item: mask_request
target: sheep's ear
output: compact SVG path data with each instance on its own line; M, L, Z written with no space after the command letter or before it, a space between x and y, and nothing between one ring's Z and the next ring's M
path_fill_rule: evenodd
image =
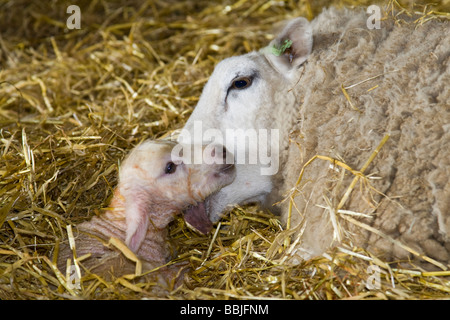
M125 205L126 229L126 237L125 242L132 251L136 253L140 247L142 243L145 238L148 228L149 224L148 209L144 203L140 203L139 199L131 199L127 198L127 204Z
M271 42L269 46L263 49L264 54L276 69L281 73L289 77L298 67L304 63L310 54L312 49L313 39L312 29L310 24L307 19L300 17L289 22L278 36Z

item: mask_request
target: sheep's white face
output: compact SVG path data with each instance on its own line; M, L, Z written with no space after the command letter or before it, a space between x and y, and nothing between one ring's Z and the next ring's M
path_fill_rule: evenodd
M200 99L192 115L186 124L184 129L188 131L193 131L194 121L202 121L202 130L213 129L217 129L223 131L227 129L242 129L255 128L257 125L258 111L262 105L273 105L273 94L276 90L278 83L273 83L277 80L273 75L273 70L262 55L256 53L252 53L247 55L225 59L217 65L214 71L204 89Z
M202 221L196 215L197 211L201 213L204 199L226 185L231 183L235 176L235 169L233 164L227 164L224 160L227 154L223 147L214 150L206 156L211 158L196 164L185 154L174 156L172 151L177 144L169 141L146 141L132 150L121 166L118 190L124 200L125 214L127 229L126 242L133 251L137 251L146 233L150 219L153 226L160 229L165 228L175 214L187 208L195 224L202 225Z
M312 48L312 31L307 19L299 18L288 24L280 35L272 42L270 46L259 51L240 56L228 58L219 63L205 86L199 101L191 116L182 131L179 140L185 143L210 143L211 141L225 145L235 156L237 174L234 182L207 199L206 211L211 221L215 223L232 205L263 201L272 188L271 175L276 174L278 170L279 141L277 133L271 130L285 131L282 126L283 118L290 117L282 110L291 110L296 101L292 88L298 80L298 68L306 59ZM271 152L270 164L264 163L258 158L256 163L240 162L236 155L247 154L249 158L256 153L260 158L262 147ZM254 142L247 143L249 134L227 136L233 130L253 131L257 138ZM274 54L272 48L280 48L289 39L290 46ZM265 135L270 138L262 139L261 130L265 130ZM217 136L221 136L224 141L217 140Z

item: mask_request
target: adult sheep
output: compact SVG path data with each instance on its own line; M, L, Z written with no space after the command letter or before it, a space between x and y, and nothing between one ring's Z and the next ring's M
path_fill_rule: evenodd
M206 200L205 213L215 223L232 205L256 202L281 211L283 222L289 221L291 229L301 224L303 233L296 252L303 258L322 254L327 248L342 239L344 230L350 232L357 244L383 255L387 259L404 259L424 254L436 265L442 268L450 261L450 70L450 30L448 21L433 20L419 26L411 22L399 25L390 18L381 20L380 28L368 29L368 16L365 11L327 9L311 22L301 18L291 21L266 49L226 59L217 65L182 133L182 137L195 136L195 126L200 123L203 130L214 128L223 133L230 129L279 129L279 172L274 175L261 175L262 164L236 164L237 174L234 182ZM386 136L390 137L373 159L346 201L342 200L350 182ZM288 200L273 207L274 203L284 198L294 186L297 191L290 211ZM359 215L364 223L355 223L355 217L349 218L346 212ZM303 167L304 173L299 185L295 184ZM316 154L320 156L305 166Z

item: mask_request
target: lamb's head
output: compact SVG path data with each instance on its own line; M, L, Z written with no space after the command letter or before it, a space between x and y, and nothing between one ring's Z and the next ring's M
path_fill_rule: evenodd
M188 209L194 219L197 211L200 215L204 199L226 185L232 182L235 176L235 169L233 164L227 164L224 160L228 154L223 147L209 148L209 152L204 152L207 157L196 163L191 158L190 152L181 152L187 149L171 141L146 141L135 148L126 158L120 168L119 181L116 196L121 198L126 225L126 243L133 251L137 252L149 228L149 222L155 229L164 229L176 214ZM204 150L209 146L202 146L200 150Z
M300 82L298 69L306 60L312 49L312 32L309 22L301 17L290 22L276 38L264 49L244 55L228 58L219 63L205 86L199 101L181 133L179 140L185 143L219 143L225 145L235 156L244 153L250 158L250 152L259 152L262 142L266 144L264 150L271 150L271 156L278 155L274 149L273 140L260 140L261 129L266 131L279 130L279 139L286 143L289 123L294 119L293 115L296 98L292 88ZM216 222L232 205L264 201L265 196L272 190L271 178L262 173L260 169L263 165L259 157L256 163L243 163L236 159L237 176L234 182L209 198L207 202L207 209L210 220ZM249 130L255 132L257 143L249 142ZM280 148L280 141L277 139L275 147ZM240 129L245 134L235 134ZM249 146L257 147L252 150Z

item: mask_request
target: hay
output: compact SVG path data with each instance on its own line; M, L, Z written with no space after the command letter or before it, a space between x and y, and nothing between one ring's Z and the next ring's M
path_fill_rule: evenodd
M121 299L154 298L155 283L139 281L139 275L110 280L88 273L77 284L57 269L53 258L61 243L69 241L70 227L88 219L107 207L117 180L117 168L127 151L144 139L161 137L181 127L190 114L215 64L227 56L244 53L264 47L271 38L274 23L297 16L314 17L327 2L268 2L260 0L243 0L232 3L189 1L185 2L149 1L81 1L81 30L68 30L66 26L68 2L26 2L14 0L0 4L0 155L0 299ZM305 261L296 266L289 262L301 237L301 226L296 230L284 230L275 217L251 207L236 209L224 218L209 236L200 236L192 232L179 217L170 227L170 237L178 244L178 256L173 262L187 262L191 268L183 285L163 296L172 299L418 299L449 297L449 271L426 272L415 266L399 268L380 260L365 250L356 247L344 236L341 246L321 257ZM418 14L417 23L424 23L429 19L449 16L444 1L434 1L435 5L415 6L389 1L388 9ZM332 3L346 6L371 4L347 0ZM84 257L77 257L77 262L82 266ZM350 219L343 209L339 214Z

